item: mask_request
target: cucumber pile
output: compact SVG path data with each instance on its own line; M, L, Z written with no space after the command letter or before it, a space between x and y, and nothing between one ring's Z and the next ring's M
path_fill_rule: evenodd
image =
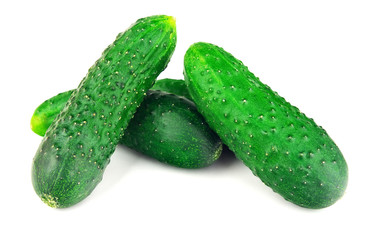
M120 34L90 69L77 88L59 94L43 102L35 111L31 119L31 129L43 138L34 158L32 168L32 181L36 193L47 205L57 208L65 208L76 204L88 196L102 179L103 173L118 143L122 144L166 164L183 168L200 168L209 166L219 159L224 144L269 187L289 201L301 207L316 209L330 206L343 196L347 185L348 169L343 155L325 130L260 81L240 60L216 45L201 42L191 45L184 57L184 80L164 79L155 81L166 67L176 47L176 34L175 19L169 16L159 15L140 19L124 32Z

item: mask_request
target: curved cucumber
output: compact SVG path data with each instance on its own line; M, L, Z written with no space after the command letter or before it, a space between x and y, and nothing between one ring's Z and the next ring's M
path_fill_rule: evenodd
M218 159L222 148L220 139L210 129L197 111L195 105L188 100L178 96L157 91L151 89L159 89L163 92L188 94L186 86L183 80L163 79L156 81L155 85L151 88L143 102L137 110L137 112L129 124L120 142L131 148L165 163L175 166L185 168L199 168L208 166ZM67 91L49 99L42 103L35 111L32 117L31 125L34 132L42 136L43 130L45 132L58 113L54 109L62 109L73 91Z
M337 146L323 129L263 83L256 77L238 60L221 48L207 43L196 43L189 48L184 59L184 75L190 93L199 110L205 118L210 126L220 137L225 144L268 186L288 200L300 206L310 208L324 208L336 202L343 194L346 188L348 176L348 169L344 158Z
M175 166L185 168L199 168L208 166L218 159L222 150L222 144L219 138L209 127L192 102L186 98L164 92L151 90L148 94L135 115L121 140L121 143L131 148L157 159L162 162Z
M50 126L43 139L34 158L32 169L32 180L35 191L44 202L50 206L62 208L71 206L79 202L88 196L102 179L103 173L116 146L133 115L145 96L147 91L153 84L159 73L165 69L175 48L176 40L175 20L168 16L152 16L139 20L123 33L119 34L116 39L103 53L101 57L89 70L87 75L73 93L63 109Z

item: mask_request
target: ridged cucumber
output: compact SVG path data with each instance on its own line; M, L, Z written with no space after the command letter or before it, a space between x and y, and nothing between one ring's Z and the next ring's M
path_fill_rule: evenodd
M116 39L103 53L100 59L89 69L88 73L79 86L73 93L61 112L52 123L45 135L34 158L32 169L32 180L35 191L44 202L50 206L60 208L72 206L87 197L101 180L105 168L109 162L110 157L133 115L145 96L147 91L153 84L159 73L165 69L175 48L176 42L176 36L175 21L172 17L160 15L140 19L123 33L119 34Z
M195 105L190 101L181 97L174 95L152 90L157 89L170 93L180 93L189 96L186 85L183 80L166 79L156 81L153 87L149 90L147 96L137 110L135 116L130 122L120 142L131 148L165 163L175 166L185 168L199 168L208 166L219 158L222 146L221 141L214 132L210 129L197 111ZM62 109L66 103L73 90L61 93L43 102L35 111L32 117L31 124L32 130L37 134L42 136L57 115L56 109Z
M288 200L300 206L310 208L322 208L332 205L343 195L346 188L348 176L348 169L344 158L339 149L326 132L313 121L285 100L254 76L243 63L221 48L211 44L201 42L192 45L185 54L184 61L184 75L190 93L199 110L210 126L220 137L225 144L268 186Z

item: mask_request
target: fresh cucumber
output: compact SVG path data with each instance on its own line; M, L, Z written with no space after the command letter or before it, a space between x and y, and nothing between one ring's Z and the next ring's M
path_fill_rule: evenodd
M243 63L221 48L211 44L201 42L192 45L185 54L184 61L184 75L190 93L199 110L210 126L220 137L225 144L268 186L288 200L300 206L310 208L323 208L333 204L343 195L347 185L348 173L348 168L345 160L339 149L323 128L319 126L313 121L285 100L254 76Z
M101 180L105 169L115 148L133 115L157 77L166 67L175 48L176 42L176 36L175 21L172 17L160 15L140 19L127 30L117 36L116 40L104 51L100 59L89 69L88 73L79 86L73 93L63 109L50 126L43 139L33 160L32 173L32 180L35 191L44 202L52 207L62 208L71 206L79 202L88 196Z
M155 158L160 161L175 166L185 168L199 168L208 166L219 158L222 147L221 141L214 132L212 132L196 109L195 105L190 101L184 98L171 94L163 93L166 92L172 92L188 95L187 89L183 80L163 79L158 81L148 92L147 96L137 110L136 114L129 124L120 142L125 145L146 155ZM57 114L56 109L62 109L73 91L68 91L59 94L43 102L34 112L31 122L32 130L36 133L42 136L58 113ZM152 89L161 89L165 92L153 91Z

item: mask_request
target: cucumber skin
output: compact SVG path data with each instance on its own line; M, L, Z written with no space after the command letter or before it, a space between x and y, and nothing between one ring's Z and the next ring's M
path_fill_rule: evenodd
M184 168L200 168L209 166L219 158L222 148L221 142L217 135L208 127L202 116L198 113L194 104L189 100L174 94L166 94L171 92L184 94L189 96L186 86L183 80L164 79L156 81L153 87L149 90L147 96L139 107L134 117L130 122L120 142L129 147L148 156L155 158L161 162L174 166ZM46 130L57 114L52 108L59 109L63 107L67 101L73 90L71 90L60 94L43 102L35 111L31 119L37 119L32 126L33 131L42 136L40 131ZM151 90L153 89L160 89L165 92Z
M193 102L183 97L159 91L149 91L145 100L141 105L127 129L121 141L121 143L133 149L155 158L164 163L178 167L185 168L200 168L209 166L219 158L222 150L222 144L218 136L209 127L202 116L197 110Z
M52 123L44 137L33 160L32 173L32 180L35 191L42 200L51 207L62 208L71 206L79 202L88 196L102 179L103 173L118 142L133 115L157 77L166 67L173 52L176 44L176 37L175 22L173 18L161 15L140 19L126 31L118 35L116 39L103 53L101 57L89 70L87 75L81 82L79 86L72 94L65 107Z
M243 63L219 47L212 44L200 42L192 45L185 54L184 61L184 75L189 92L197 106L209 125L220 137L223 142L250 168L254 175L258 176L265 184L281 195L287 200L302 207L317 209L327 207L334 203L343 195L347 185L348 175L348 167L342 154L334 142L323 129L280 96L251 73Z

